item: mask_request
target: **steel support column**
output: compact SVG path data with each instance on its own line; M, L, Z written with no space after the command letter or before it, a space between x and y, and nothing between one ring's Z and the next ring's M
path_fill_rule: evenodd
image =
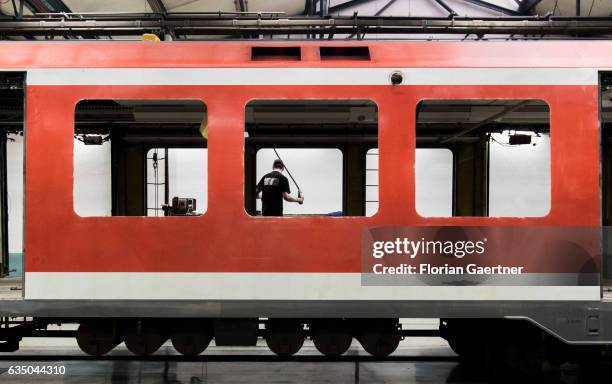
M8 245L8 202L7 179L7 175L8 171L7 166L7 142L8 138L6 132L3 128L0 134L0 249L1 263L0 278L8 275L10 270L8 256L9 252Z
M330 0L320 0L320 9L319 13L321 17L327 17L329 13L329 6Z

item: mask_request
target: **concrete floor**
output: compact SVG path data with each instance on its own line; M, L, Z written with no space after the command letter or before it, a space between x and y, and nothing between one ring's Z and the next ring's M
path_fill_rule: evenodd
M268 349L264 341L260 340L257 346L252 348L234 347L209 347L202 356L202 361L175 361L173 357L177 355L170 343L166 343L154 356L168 356L169 360L143 361L124 360L120 357L132 356L122 343L110 355L112 360L101 361L91 360L47 361L31 360L32 355L84 357L73 340L65 339L46 339L30 338L23 341L20 350L13 354L0 353L0 383L5 384L38 382L63 383L137 383L141 384L166 383L288 383L330 383L335 384L360 382L365 383L432 383L445 382L456 366L456 356L450 349L445 341L439 338L410 338L403 341L400 347L393 356L410 356L418 360L426 356L443 360L439 362L385 362L381 363L365 362L323 362L227 361L205 361L205 356L215 357L232 355L237 356L249 355L255 359L274 355ZM49 366L66 366L66 375L10 375L7 370L13 365ZM299 355L307 357L320 355L310 340L306 342ZM347 355L356 356L369 356L355 340ZM12 357L16 359L3 360Z
M21 299L23 295L23 277L6 277L0 279L0 299Z
M328 383L333 384L354 383L445 383L453 375L457 365L453 363L360 363L358 373L354 363L254 362L227 363L177 362L144 362L106 361L104 362L71 362L66 364L67 375L61 376L8 376L6 372L0 374L0 378L4 384L45 382L54 383L137 383L142 384L165 383L229 383L233 384L248 383L281 383L285 384L300 383ZM6 370L4 365L0 371Z
M603 292L603 300L606 301L612 301L612 286L610 285L605 285L602 290Z
M234 361L176 361L170 358L153 361L113 360L72 360L66 361L18 360L0 360L0 383L5 384L40 383L109 384L119 383L158 384L180 384L211 383L232 384L271 383L288 384L315 383L319 384L368 383L404 384L449 383L463 384L474 383L561 383L565 384L608 383L607 378L612 377L612 367L605 368L597 373L570 368L561 372L533 377L510 371L485 372L485 367L466 366L454 361L454 354L442 341L433 339L406 340L393 356L414 356L413 361L369 362L358 362ZM10 375L8 369L14 365L37 366L63 366L67 372L63 375ZM212 347L205 355L234 354L256 356L265 356L270 354L262 344L255 348L230 350ZM308 355L317 353L311 343L307 343L299 355ZM355 343L348 353L354 355L365 354ZM436 361L418 360L424 351L429 356L438 356ZM172 348L165 346L157 354L175 355ZM130 354L120 346L112 355L117 356ZM55 348L54 353L70 352L63 348ZM47 346L42 353L50 353L54 349ZM20 353L33 353L33 348ZM442 357L450 357L448 362Z

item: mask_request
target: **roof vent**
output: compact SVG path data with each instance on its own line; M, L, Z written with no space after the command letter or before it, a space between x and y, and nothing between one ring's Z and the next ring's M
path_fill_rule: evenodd
M320 48L320 56L321 60L370 60L369 48L366 46L324 46Z
M300 47L288 47L268 46L263 47L252 47L251 54L251 61L297 61L301 60L301 51Z

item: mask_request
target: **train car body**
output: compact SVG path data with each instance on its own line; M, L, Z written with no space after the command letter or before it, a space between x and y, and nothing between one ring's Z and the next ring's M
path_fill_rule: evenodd
M588 344L612 343L612 304L602 296L602 215L600 175L599 74L612 66L607 42L412 43L408 42L157 43L79 42L44 43L0 43L0 70L25 73L25 276L23 297L0 300L0 316L26 316L38 318L388 318L411 317L448 318L526 318L567 343ZM415 123L418 103L434 99L522 99L543 101L550 107L551 162L551 201L549 214L541 217L421 217L415 207ZM73 208L73 151L75 106L86 99L190 99L204 102L208 117L208 210L200 217L80 217ZM254 217L245 212L245 106L252 100L341 99L371 100L378 106L379 210L373 217ZM424 280L407 284L368 283L363 276L371 272L371 248L374 240L392 241L397 237L428 240L451 228L450 238L469 240L475 227L497 243L494 257L476 260L477 267L521 266L521 276L508 273L499 278L463 284L450 278L435 282ZM299 59L253 60L252 47L299 47ZM322 60L319 47L367 47L368 58L341 57ZM503 251L527 236L552 239L557 249L541 244ZM560 256L556 251L564 240L580 245L581 252ZM447 259L431 256L430 261L441 268ZM467 256L460 261L465 267L475 259Z

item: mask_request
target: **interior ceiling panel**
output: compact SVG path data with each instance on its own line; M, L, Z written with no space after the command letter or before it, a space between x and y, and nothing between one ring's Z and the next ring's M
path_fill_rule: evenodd
M12 5L10 1L0 1L0 12L2 15L6 15L13 16L14 14L13 6Z
M13 5L11 1L9 0L0 0L0 13L4 15L10 16L14 16L15 15ZM33 13L26 7L24 7L24 15L30 15ZM18 1L16 1L17 7L19 7L19 5Z
M213 1L209 0L161 0L168 12L233 12L240 11L241 3L249 12L283 12L287 15L299 15L305 10L305 0L288 0L284 1L268 0L217 0ZM75 13L112 13L116 12L131 13L140 13L151 12L151 7L146 0L63 0L66 5ZM10 13L12 16L12 6L9 0L5 4L0 0L3 10L10 8Z
M283 12L288 16L302 14L305 8L305 0L287 0L283 1L273 0L219 0L215 1L205 0L163 0L164 4L169 12L232 12L241 11L241 5L245 11L254 12Z
M436 0L414 0L408 1L372 0L364 2L353 2L346 0L330 0L330 4L331 14L348 16L357 11L360 16L397 16L422 17L442 17L449 14ZM470 2L465 0L444 0L442 1L460 16L475 16L490 17L503 15L502 13ZM511 10L516 10L518 7L516 0L484 0L488 3ZM348 4L346 7L342 4Z
M140 13L151 12L151 8L146 0L103 0L105 1L97 0L63 0L64 4L74 13Z
M298 15L303 13L305 9L306 3L304 0L286 0L282 1L274 0L249 0L244 2L248 4L248 11L253 12L259 11L278 12L284 12L287 16L291 16Z
M162 0L168 12L236 12L236 5L234 0L217 0L213 1L207 0Z

